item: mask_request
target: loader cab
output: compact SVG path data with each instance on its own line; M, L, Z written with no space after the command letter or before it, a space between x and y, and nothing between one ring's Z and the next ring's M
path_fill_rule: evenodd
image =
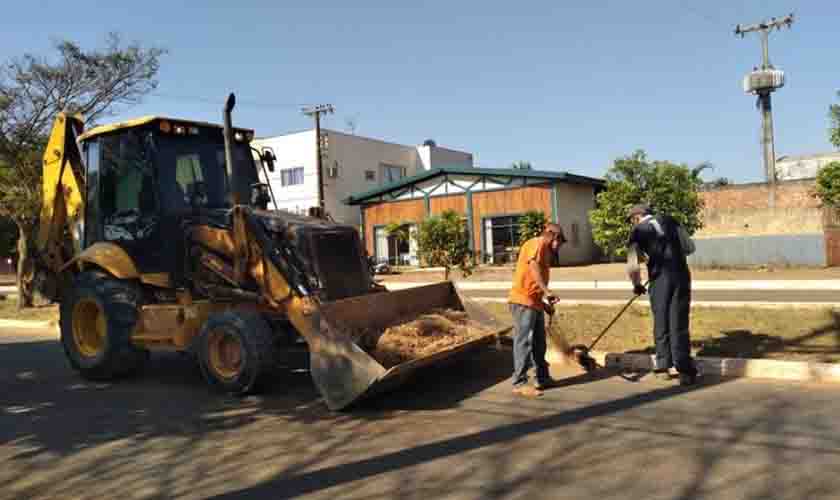
M232 149L235 175L232 183L226 171L223 130L220 126L160 118L146 118L120 124L93 129L80 137L86 168L86 206L83 229L82 248L104 241L117 244L128 253L141 273L167 273L178 276L181 270L184 233L182 223L186 217L223 212L232 207L236 195L241 203L247 203L251 196L251 186L259 181L249 143L253 136L252 131L235 129Z

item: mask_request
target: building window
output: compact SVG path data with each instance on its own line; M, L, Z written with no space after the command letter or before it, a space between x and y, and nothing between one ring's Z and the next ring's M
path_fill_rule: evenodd
M304 167L295 167L288 169L282 169L280 173L281 173L281 185L285 187L286 186L297 185L303 184L304 180Z
M485 261L489 263L502 264L513 262L517 254L520 243L519 228L520 216L515 215L513 216L504 216L485 219L484 236L485 239L484 246Z
M368 181L375 181L375 171L371 170L365 170L365 180Z
M377 262L386 262L392 265L402 266L413 265L419 265L417 242L417 224L413 223L406 223L403 227L403 237L399 237L395 235L390 235L386 232L385 227L374 227L375 257Z
M389 184L398 181L406 176L406 171L405 167L383 164L381 166L382 175L381 180L382 184Z

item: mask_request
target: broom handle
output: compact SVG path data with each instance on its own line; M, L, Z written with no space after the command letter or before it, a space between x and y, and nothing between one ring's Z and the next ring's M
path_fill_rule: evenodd
M611 321L594 340L589 346L586 350L591 350L596 344L607 332L613 325L639 296L634 294L634 295L624 306L619 312ZM649 281L644 284L646 289Z

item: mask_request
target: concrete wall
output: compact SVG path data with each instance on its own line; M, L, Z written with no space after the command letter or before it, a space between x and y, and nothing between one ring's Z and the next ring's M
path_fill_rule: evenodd
M834 210L825 210L823 219L824 223L824 230L827 266L840 266L840 209Z
M704 227L695 234L695 238L771 235L784 234L814 234L822 232L821 208L799 208L753 209L746 209L730 209L706 210L703 214Z
M768 265L786 266L790 265L801 266L827 266L824 236L821 232L817 234L792 234L726 237L695 238L696 252L689 257L689 263L694 266L745 266Z
M735 209L754 209L771 208L769 203L770 191L766 183L749 183L712 188L701 192L700 197L704 200L706 210ZM774 200L774 208L815 208L819 206L819 202L812 195L814 179L781 182L777 183Z
M593 187L586 185L564 184L555 184L554 188L556 193L557 207L557 223L560 224L568 241L558 252L558 256L560 264L583 264L592 263L595 259L598 251L593 238L591 225L589 221L589 212L595 208L595 196ZM551 212L547 212L547 216L551 217Z
M701 192L701 196L705 203L703 214L704 227L694 235L698 251L689 259L693 265L710 266L785 265L823 266L828 263L824 238L822 212L818 200L813 197L813 180L778 182L772 197L767 183L757 183L726 186Z

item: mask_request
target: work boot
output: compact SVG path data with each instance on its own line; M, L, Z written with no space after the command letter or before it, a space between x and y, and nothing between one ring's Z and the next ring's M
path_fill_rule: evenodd
M671 380L671 376L668 370L669 369L656 369L654 370L653 371L654 377L661 381L669 381Z
M512 393L522 396L532 398L537 398L543 396L543 391L534 387L526 385L522 385L514 388Z
M697 381L697 374L680 373L679 378L679 382L681 386L688 386L695 385Z
M536 381L534 385L535 389L542 391L548 389L558 386L559 382L550 377L545 379Z

